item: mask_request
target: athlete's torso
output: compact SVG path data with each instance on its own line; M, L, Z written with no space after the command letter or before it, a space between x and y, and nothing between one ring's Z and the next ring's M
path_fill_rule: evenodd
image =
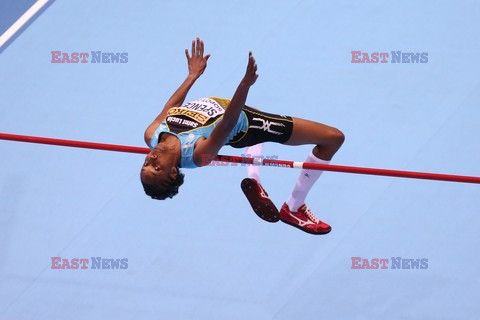
M216 126L223 116L231 100L214 97L202 98L188 103L180 107L170 109L165 119L155 131L149 144L150 148L154 148L158 143L160 135L165 132L175 135L179 138L181 145L181 168L195 168L196 166L193 160L193 154L196 141L201 137L208 138L211 134ZM237 124L225 142L226 144L238 131L246 130L247 126L246 116L242 113L237 122Z
M170 109L167 114L165 121L171 132L177 133L177 134L197 129L205 129L220 118L224 114L225 110L217 101L211 98L203 98L188 103L180 107Z

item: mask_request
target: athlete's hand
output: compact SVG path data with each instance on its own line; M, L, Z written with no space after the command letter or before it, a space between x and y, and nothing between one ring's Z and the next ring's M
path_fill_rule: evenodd
M257 69L257 65L253 56L252 52L250 52L249 55L249 60L247 68L246 73L242 81L244 84L249 86L253 85L256 81L258 77Z
M191 57L189 54L188 49L185 49L185 53L187 58L188 63L189 75L193 76L197 78L202 75L207 65L207 62L211 54L204 55L204 43L201 39L197 37L195 41L194 39L192 42Z

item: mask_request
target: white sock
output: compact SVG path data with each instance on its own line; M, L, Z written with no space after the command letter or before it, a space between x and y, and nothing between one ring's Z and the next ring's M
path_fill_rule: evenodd
M286 202L290 210L294 212L299 210L297 209L305 203L306 196L314 184L323 172L324 171L318 170L312 170L302 169L299 177L290 197ZM327 164L331 161L320 159L314 156L312 152L310 152L305 161L306 162L322 164Z
M262 155L263 143L262 143L252 146L246 147L245 152L245 156L254 158L259 157ZM257 180L260 184L260 166L258 165L252 165L248 164L246 165L247 169L247 177L250 178Z

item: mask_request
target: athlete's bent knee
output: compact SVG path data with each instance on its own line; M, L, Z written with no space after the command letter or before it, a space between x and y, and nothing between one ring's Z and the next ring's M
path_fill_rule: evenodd
M333 145L339 148L344 142L345 140L345 136L342 131L332 127L329 131L327 135L328 135L328 138L329 144Z
M339 147L343 144L345 140L345 136L343 132L338 129L334 129L336 130L335 136L335 140L337 143Z

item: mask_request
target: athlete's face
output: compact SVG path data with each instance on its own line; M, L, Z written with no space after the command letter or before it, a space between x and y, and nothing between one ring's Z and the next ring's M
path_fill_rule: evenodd
M146 157L143 166L141 170L141 178L142 182L153 185L160 185L164 182L166 182L170 179L174 179L177 174L177 170L174 161L174 155L164 151L161 146L156 146Z

